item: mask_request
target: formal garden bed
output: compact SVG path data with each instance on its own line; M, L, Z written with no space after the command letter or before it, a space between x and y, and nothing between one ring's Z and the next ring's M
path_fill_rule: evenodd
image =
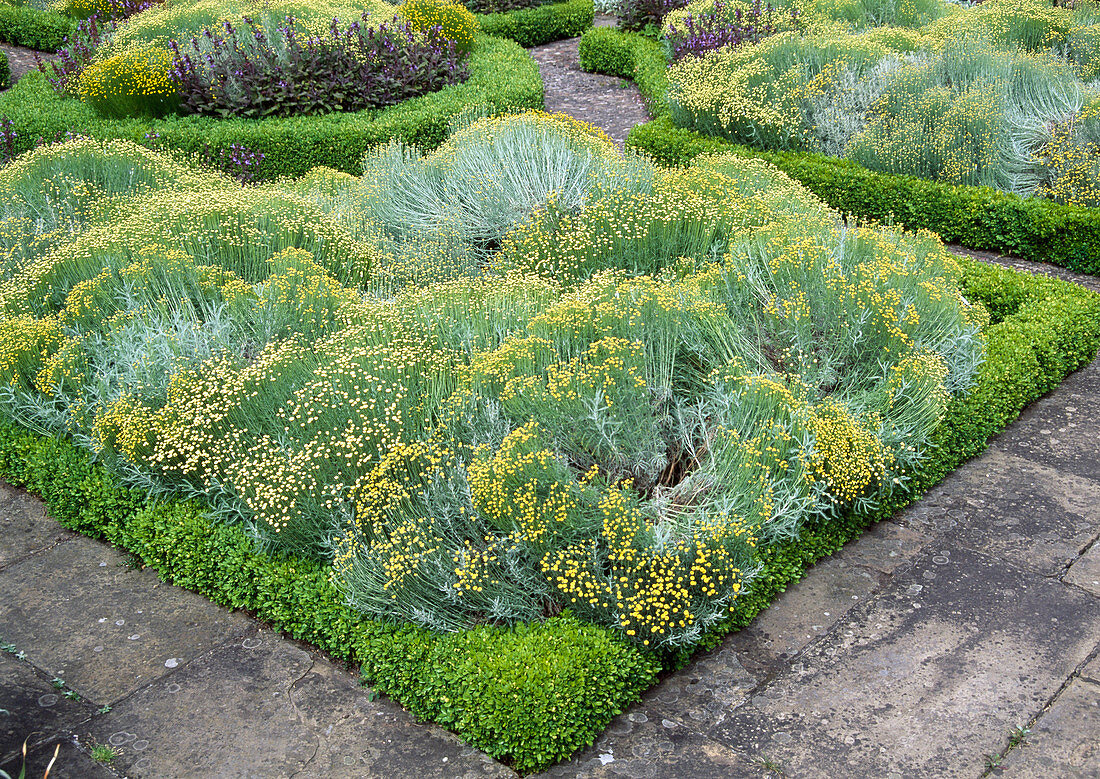
M935 234L861 222L799 171L853 165L800 151L762 152L660 119L631 136L657 160L618 151L600 131L568 117L509 112L542 104L537 69L516 43L473 33L469 10L432 2L375 9L393 18L408 52L420 47L449 84L387 107L264 118L301 102L301 93L247 92L213 66L188 66L182 52L226 51L199 41L218 3L144 8L101 41L58 93L45 74L25 78L0 100L9 154L27 150L0 170L4 203L0 228L0 475L41 495L61 524L121 546L164 577L357 664L372 686L524 773L542 769L585 745L659 677L745 625L810 565L907 503L979 451L1026 406L1094 357L1100 342L1100 297L1075 285L952 257ZM866 171L865 198L896 179L895 200L872 199L909 227L927 209L931 228L1014 220L1013 242L1088 271L1092 208ZM299 52L303 80L316 52L364 51L378 27L308 28L345 12L321 4L210 33L224 42L239 28ZM595 30L581 42L588 65L635 78L659 112L671 95L664 48L642 33ZM136 51L144 74L165 28L175 31L175 93L151 79L135 102L108 77ZM213 171L200 155L212 148L230 151ZM1047 232L1074 228L1063 255ZM297 23L311 42L296 49Z
M697 153L721 149L768 160L807 186L837 210L863 218L933 230L949 241L1096 274L1100 267L1096 182L1100 180L1100 93L1096 85L1097 6L1086 0L1064 9L1036 0L991 0L972 10L945 3L895 5L871 12L873 4L808 4L791 19L791 8L739 4L693 3L667 17L660 35L609 29L591 29L580 42L584 68L635 79L657 121L637 129L629 144L671 164L681 164Z

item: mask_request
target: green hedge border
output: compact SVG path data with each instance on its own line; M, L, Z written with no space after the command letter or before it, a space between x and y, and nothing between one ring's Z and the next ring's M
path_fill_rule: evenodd
M189 154L200 153L207 144L214 149L227 149L235 143L264 154L266 159L256 172L257 178L300 177L314 167L325 166L356 175L361 174L361 156L372 147L396 139L430 150L446 139L450 121L464 109L481 105L496 113L543 108L543 86L536 63L516 42L480 35L469 59L469 80L379 111L268 119L223 119L195 116L154 119L105 119L79 101L56 94L41 73L29 73L0 97L0 116L10 117L18 134L16 153L32 148L39 137L50 140L71 130L101 139L122 138L145 144L146 133L158 133L160 147Z
M71 35L76 31L77 22L71 18L55 11L41 10L28 6L18 6L0 5L0 42L26 47L39 51L53 53L62 46L66 37Z
M567 0L537 7L492 14L477 14L480 31L487 35L510 39L527 48L576 37L592 27L594 16L593 0Z
M418 717L447 726L467 742L527 773L540 770L590 744L612 719L656 680L659 671L687 663L689 653L658 657L565 613L543 623L507 628L485 628L445 635L361 618L344 606L322 567L313 563L258 553L241 529L210 522L196 502L151 503L137 493L119 487L112 475L69 442L38 436L0 419L0 476L43 496L52 516L65 526L125 548L169 582L196 591L227 607L249 609L274 626L339 658L359 662L363 676ZM1025 406L1057 385L1066 374L1090 362L1100 344L1100 296L1072 284L963 260L965 294L988 305L995 323L987 328L987 358L969 395L953 400L935 438L937 448L914 477L915 496L985 448L988 438L1003 429ZM707 636L698 649L714 647L728 631L743 626L818 559L833 553L875 520L888 516L914 497L910 496L883 507L875 516L848 516L805 529L799 541L760 551L765 568L731 619Z
M4 52L0 51L0 89L4 89L9 85L10 77L10 67L8 57Z
M1070 206L1035 198L1026 198L985 187L955 186L909 176L876 173L847 160L809 152L773 152L750 148L674 126L668 115L667 90L663 53L659 44L636 34L601 28L585 34L581 42L581 65L587 70L634 79L646 97L656 121L633 128L625 144L670 165L685 165L701 153L722 151L769 161L808 188L835 210L864 219L903 225L908 229L930 229L946 240L971 248L1051 263L1080 272L1100 275L1100 209ZM656 72L656 57L660 59L660 76Z

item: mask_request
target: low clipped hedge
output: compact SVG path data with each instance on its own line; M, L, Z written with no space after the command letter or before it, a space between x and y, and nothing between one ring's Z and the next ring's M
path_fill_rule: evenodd
M0 89L6 88L9 84L11 75L9 61L6 53L0 51Z
M75 32L77 23L74 19L54 11L37 9L28 5L16 6L0 3L0 42L52 53L62 47L65 38Z
M561 2L507 12L477 15L480 31L487 35L513 40L526 48L576 37L592 27L594 16L593 0L566 0Z
M442 634L367 619L345 607L322 567L305 560L261 554L241 529L210 521L196 502L153 503L137 493L119 486L112 475L69 442L35 435L0 419L0 474L12 484L23 485L42 496L54 517L64 526L125 548L169 582L201 593L220 605L254 611L260 619L339 658L359 662L364 678L420 717L450 727L469 742L527 772L549 765L592 740L615 714L655 680L658 661L604 630L564 614L541 623L506 629L486 627L460 633Z
M485 627L448 635L364 618L343 605L323 567L302 560L259 553L241 529L212 522L196 502L152 502L138 493L119 486L112 475L68 441L41 437L0 418L0 476L42 495L53 516L63 525L124 547L169 582L192 589L227 607L249 609L270 624L337 657L357 661L366 680L407 707L415 716L448 726L469 743L525 772L540 770L588 744L665 669L688 662L687 652L659 657L565 613L542 623L506 628ZM1100 297L1073 284L962 260L964 293L988 306L993 322L987 329L987 358L969 395L953 399L935 438L936 447L912 481L917 495L984 448L989 437L1003 429L1025 406L1058 384L1067 373L1090 362L1100 344ZM806 528L799 540L759 551L764 569L729 620L706 637L700 648L715 646L728 631L743 626L818 559L836 551L871 522L899 509L911 496L870 515L848 515Z
M667 80L662 46L640 35L602 27L586 32L581 41L581 65L586 70L633 79L645 97L655 121L633 128L625 144L669 165L685 165L701 153L722 151L767 160L804 185L837 211L864 219L932 230L949 242L1037 261L1049 262L1080 272L1100 275L1100 209L1065 205L1037 198L1027 198L985 187L957 186L909 176L876 173L848 160L817 153L764 151L743 146L675 126L667 115Z
M172 116L154 120L137 118L107 119L80 101L56 94L41 73L30 73L0 98L0 115L12 119L17 134L15 153L33 148L39 138L50 140L71 131L100 139L121 138L145 144L149 135L156 134L159 147L199 155L206 149L228 149L235 144L266 156L254 174L260 179L302 175L319 165L358 175L363 154L373 146L396 139L431 150L445 139L450 121L466 108L480 105L495 113L543 108L543 87L536 64L516 42L480 35L468 61L470 75L468 81L380 110L267 119L222 119L206 116Z

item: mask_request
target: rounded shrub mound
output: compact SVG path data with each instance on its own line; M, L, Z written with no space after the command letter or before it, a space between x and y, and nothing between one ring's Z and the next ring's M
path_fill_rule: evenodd
M727 6L706 0L669 15L664 32L675 61L668 70L670 116L677 126L763 149L810 151L850 159L869 170L889 175L911 176L952 185L991 187L1025 197L1045 196L1073 203L1092 202L1086 178L1068 172L1063 160L1093 158L1083 112L1098 96L1093 54L1100 14L1091 0L1082 0L1072 8L1053 7L1042 0L990 0L972 9L949 9L946 3L853 4L817 3L806 6L798 21L805 31L774 32L780 27L763 17L738 11L734 22L713 10Z
M478 29L477 19L471 11L463 5L452 0L407 0L398 7L398 15L408 22L417 31L424 33L438 27L440 35L445 39L453 42L460 51L469 52L474 44L474 37Z
M161 117L176 110L181 103L177 85L172 78L173 59L170 51L159 48L130 50L91 64L80 75L76 89L77 96L104 116L119 118L133 116Z

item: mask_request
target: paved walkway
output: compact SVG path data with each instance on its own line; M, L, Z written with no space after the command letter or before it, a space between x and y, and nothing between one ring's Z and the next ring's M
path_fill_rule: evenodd
M665 678L581 754L547 772L550 777L873 777L946 776L1083 777L1100 775L1100 417L1100 359L1031 407L982 456L966 464L914 505L815 566L752 624L688 667ZM400 707L361 688L353 671L298 643L281 637L245 615L226 611L128 565L124 553L61 529L26 492L0 484L0 642L0 767L18 773L20 744L30 737L30 777L40 777L57 743L62 749L50 777L340 777L511 776L511 771L435 726L415 723ZM1099 288L1098 280L1048 267L1026 266ZM94 744L118 751L109 768L91 758Z

